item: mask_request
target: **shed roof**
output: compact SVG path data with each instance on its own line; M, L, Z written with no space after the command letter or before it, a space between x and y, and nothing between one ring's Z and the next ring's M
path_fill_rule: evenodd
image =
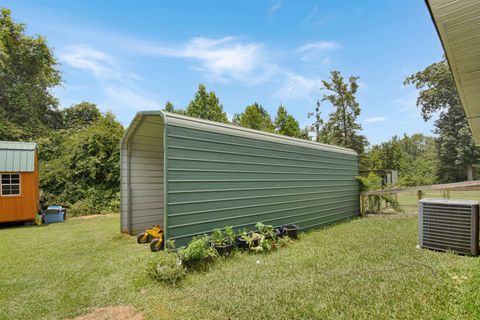
M480 145L480 34L480 0L425 0L441 41L453 75L459 95L466 113L467 118L475 143Z
M28 142L20 142L0 141L0 172L34 172L35 160L36 144Z
M228 135L232 135L280 143L306 147L306 148L319 149L327 151L347 154L358 155L355 151L347 148L310 141L277 134L270 133L252 129L196 118L163 111L142 111L137 113L131 124L126 132L123 140L126 141L133 133L136 126L143 117L155 115L162 117L166 125L173 125L199 129L200 130L206 130Z

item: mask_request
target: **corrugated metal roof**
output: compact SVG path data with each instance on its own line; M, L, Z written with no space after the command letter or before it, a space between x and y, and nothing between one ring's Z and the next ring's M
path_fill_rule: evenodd
M333 145L324 144L315 142L267 132L217 122L180 115L163 111L142 111L137 113L131 124L127 129L123 138L123 142L127 141L129 137L134 131L142 117L150 115L158 115L162 117L166 125L181 125L190 127L224 134L251 138L260 140L269 141L285 144L310 148L339 153L357 155L355 151L350 149Z
M0 172L34 172L35 159L36 143L18 142L0 141Z
M480 144L480 42L480 0L426 0L426 2L440 38L453 75L455 80L456 86L462 102L475 143Z

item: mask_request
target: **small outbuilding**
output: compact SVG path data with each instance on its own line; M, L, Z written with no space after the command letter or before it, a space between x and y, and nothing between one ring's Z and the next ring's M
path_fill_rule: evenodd
M359 188L356 178L358 174L358 155L352 150L293 138L159 111L138 112L123 138L121 146L121 231L134 235L153 225L159 224L165 230L165 239L173 239L182 245L193 236L210 232L214 229L230 225L236 228L253 229L256 222L262 222L276 226L293 222L303 230L333 223L359 215Z
M6 222L29 221L34 220L39 210L38 206L39 200L38 164L37 155L37 147L35 143L16 142L0 141L0 222Z

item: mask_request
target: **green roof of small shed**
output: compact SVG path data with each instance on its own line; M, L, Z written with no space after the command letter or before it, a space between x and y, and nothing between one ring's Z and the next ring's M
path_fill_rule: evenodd
M36 144L28 142L20 142L0 141L0 172L34 172L35 160Z

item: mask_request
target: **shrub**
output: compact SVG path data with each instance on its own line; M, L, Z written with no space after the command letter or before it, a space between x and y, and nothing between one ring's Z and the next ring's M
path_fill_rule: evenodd
M291 241L290 237L289 237L286 235L277 239L277 243L279 247L283 247L287 246L290 242Z
M217 251L209 245L209 237L206 235L194 237L190 242L187 247L183 248L179 251L179 255L182 262L187 268L194 268L200 265L205 264L214 260L218 255Z
M91 215L94 214L102 214L110 212L118 212L120 206L119 193L105 192L89 189L86 195L86 197L73 203L68 209L69 216Z
M232 227L228 226L223 229L217 229L219 228L214 229L210 237L213 244L217 246L228 245L235 243L236 239L236 236L234 231Z
M179 283L186 275L186 271L179 258L178 254L165 252L160 252L154 255L148 262L146 271L149 276L156 281L165 283L171 285L175 285Z
M275 240L276 238L276 234L274 229L272 225L266 225L260 222L256 223L256 228L258 229L259 233L263 235L264 237Z

